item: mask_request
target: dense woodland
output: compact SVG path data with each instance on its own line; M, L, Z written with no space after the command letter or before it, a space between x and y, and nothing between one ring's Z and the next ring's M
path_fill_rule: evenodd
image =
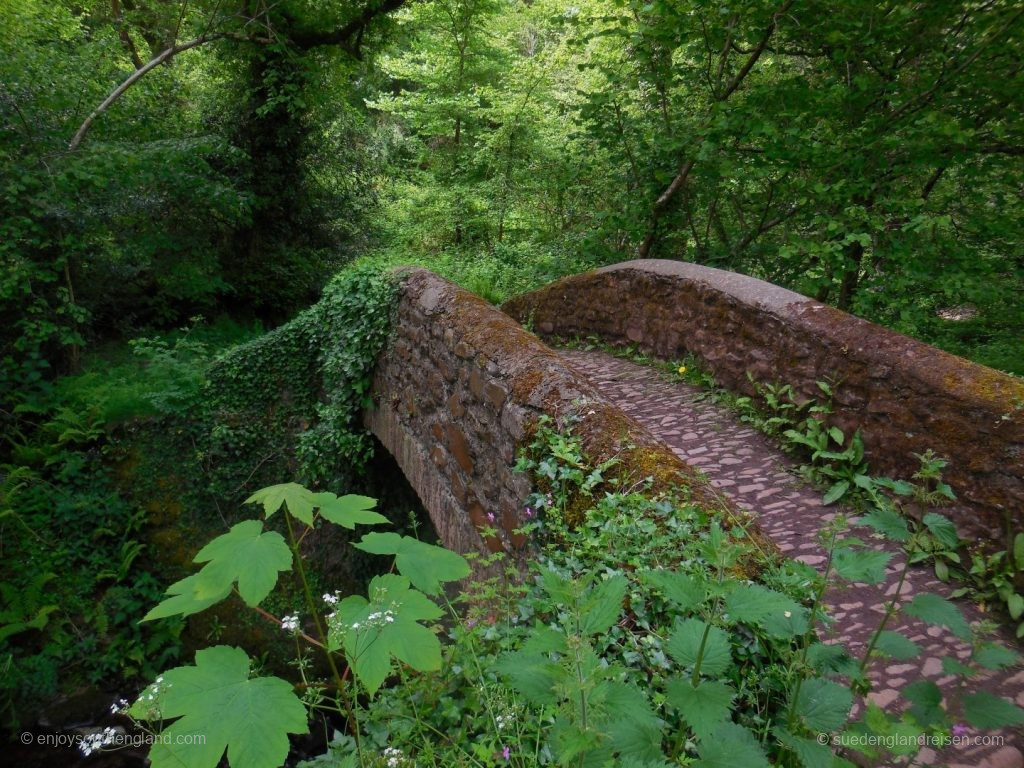
M346 303L348 291L384 295L376 270L396 264L424 264L495 303L568 273L634 258L681 259L761 277L1010 374L1024 375L1024 7L1020 0L572 0L0 0L0 605L0 710L7 730L32 722L57 698L89 687L133 693L202 634L220 636L220 628L135 623L193 556L190 537L234 519L230 509L261 484L297 479L387 493L340 470L311 471L299 445L268 452L266 441L296 441L284 417L238 426L204 406L211 381L239 382L250 371L262 337L325 297L342 307L326 318L379 344L381 331ZM300 333L273 370L284 377L309 365ZM257 384L223 395L243 411L268 394ZM327 434L325 446L365 458L368 446Z

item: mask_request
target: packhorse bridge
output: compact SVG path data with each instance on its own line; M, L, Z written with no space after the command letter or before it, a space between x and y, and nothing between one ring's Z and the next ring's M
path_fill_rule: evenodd
M526 543L515 532L521 525L530 482L512 469L517 455L539 418L574 416L583 447L596 463L617 456L624 470L662 486L686 484L696 499L730 516L752 516L757 534L782 553L821 569L825 560L816 533L837 508L822 506L820 493L796 483L793 463L772 443L724 409L704 400L694 387L603 352L557 349L524 327L549 339L594 336L612 344L634 344L668 360L697 353L726 388L753 395L753 381L787 383L808 399L819 393L816 381L831 381L834 389L832 422L849 435L860 428L873 473L908 478L919 464L913 455L930 449L950 460L945 477L958 496L956 507L946 510L964 537L1003 543L1006 527L1024 529L1024 382L959 358L781 288L746 276L680 262L646 260L628 262L560 280L497 308L423 269L405 272L392 341L378 362L373 389L375 407L365 412L365 423L394 457L425 505L444 544L460 551L521 551ZM922 677L950 687L955 678L944 674L942 657L965 658L969 648L948 631L899 614L893 626L925 649L920 659L911 664L874 664L872 700L884 707L894 704L904 685ZM902 552L896 552L885 583L832 589L825 598L837 623L831 638L862 652L897 584ZM922 759L958 765L1021 766L1024 735L1004 731L1004 744L924 750ZM1024 673L1011 669L993 672L981 685L1024 706ZM930 570L913 569L899 593L908 600L921 590L949 597L953 587L934 578ZM984 617L972 603L959 603L970 622ZM485 539L479 532L487 527L499 533ZM1006 632L1000 639L1011 647L1017 642Z

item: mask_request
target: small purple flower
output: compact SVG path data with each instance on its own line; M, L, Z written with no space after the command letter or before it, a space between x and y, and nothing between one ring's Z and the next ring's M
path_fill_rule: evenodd
M488 520L493 524L496 520L495 516L493 512L488 512L487 515Z
M510 748L505 745L502 751L502 755L505 761L509 761L510 757Z
M534 513L534 512L531 507L526 507L524 513L526 518L529 519L533 517Z
M966 726L959 724L953 726L952 733L954 737L961 737L967 734L969 730Z

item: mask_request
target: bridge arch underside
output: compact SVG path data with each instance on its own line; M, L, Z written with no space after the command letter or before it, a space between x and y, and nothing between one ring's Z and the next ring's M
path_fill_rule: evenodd
M873 473L909 477L918 466L914 454L931 449L950 460L944 476L958 496L958 508L952 512L962 535L1003 543L1008 522L1013 531L1024 528L1024 381L965 360L777 286L739 274L676 261L638 260L572 276L511 300L503 308L511 317L531 324L545 337L596 336L612 344L636 344L665 359L678 359L690 351L705 361L723 387L754 395L753 381L789 383L806 398L818 396L816 381L835 382L832 422L849 434L860 428Z
M529 478L513 469L520 449L529 441L536 423L543 415L559 421L571 420L589 456L598 462L617 455L621 470L640 479L654 473L655 487L688 486L696 500L721 510L724 516L739 518L744 515L706 485L706 481L645 428L602 397L582 376L563 362L559 355L509 316L478 297L423 269L403 273L403 287L391 342L377 363L372 392L375 405L364 412L364 423L394 457L425 507L443 544L460 552L506 552L518 557L528 552L529 542L515 532L525 523L524 509L531 487ZM480 533L490 527L498 534L485 537Z

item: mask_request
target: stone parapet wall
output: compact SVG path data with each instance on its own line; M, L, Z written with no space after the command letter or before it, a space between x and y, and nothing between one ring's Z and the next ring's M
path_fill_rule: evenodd
M874 473L908 477L918 466L913 454L932 449L950 460L946 475L963 506L956 519L963 532L994 536L1001 532L1008 514L1018 530L1024 525L1024 381L965 360L777 286L739 274L682 262L638 259L567 278L509 301L503 310L543 334L566 337L596 335L614 344L634 343L670 360L691 351L705 360L720 383L732 390L753 394L748 374L760 382L787 382L808 398L817 395L816 380L836 382L834 422L849 433L860 427Z
M573 412L579 419L575 427L587 452L596 462L618 455L621 471L640 479L652 475L656 485L688 486L697 500L720 509L728 517L742 515L708 489L700 477L638 423L601 398L592 387L534 335L492 305L424 269L411 269L401 274L402 291L391 343L378 362L373 387L374 407L364 412L365 423L393 455L426 507L444 544L459 551L522 551L527 543L513 532L523 524L525 502L530 490L529 478L512 470L519 450L530 438L535 424L543 414L559 420ZM495 527L500 534L485 541L479 531Z

